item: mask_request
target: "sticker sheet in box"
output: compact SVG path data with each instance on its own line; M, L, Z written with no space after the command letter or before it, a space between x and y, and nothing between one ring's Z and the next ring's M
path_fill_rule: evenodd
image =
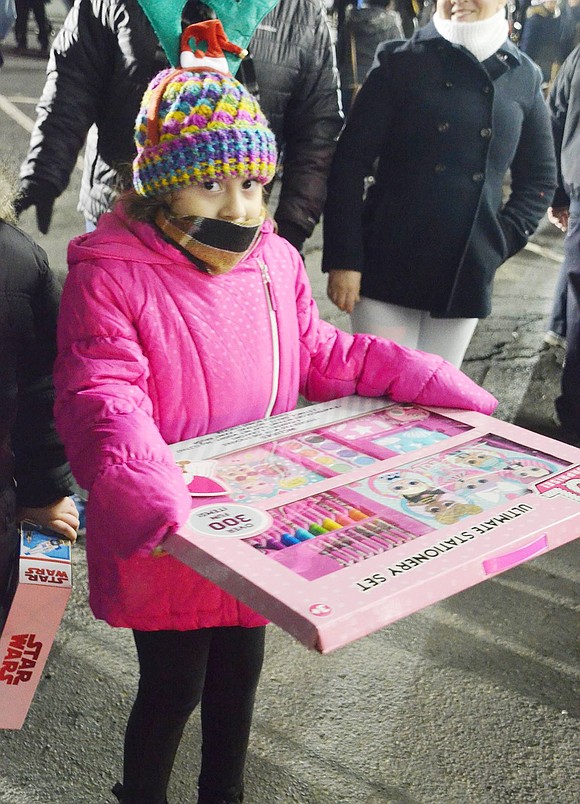
M580 534L580 450L483 415L352 397L315 406L171 446L192 495L192 511L186 526L164 544L168 551L310 646L325 653L573 539Z
M18 562L12 580L5 622L0 624L0 728L20 729L24 722L37 687L72 589L71 554L71 543L66 540L59 540L58 535L39 531L33 526L22 525L21 530Z

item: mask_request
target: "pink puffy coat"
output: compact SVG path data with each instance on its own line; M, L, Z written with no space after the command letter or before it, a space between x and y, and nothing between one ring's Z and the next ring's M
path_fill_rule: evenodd
M297 252L265 222L262 235L248 257L228 274L213 277L197 270L186 256L162 239L156 228L127 218L121 205L102 217L96 231L76 238L69 247L69 271L62 299L59 327L59 355L55 370L57 424L77 481L90 492L87 515L87 546L91 606L95 615L111 624L145 630L184 630L221 625L259 625L265 620L171 556L151 557L151 550L186 520L190 507L189 493L166 445L295 408L299 392L312 401L323 401L352 394L492 412L496 404L493 397L440 357L408 349L373 336L347 334L320 320L303 264Z

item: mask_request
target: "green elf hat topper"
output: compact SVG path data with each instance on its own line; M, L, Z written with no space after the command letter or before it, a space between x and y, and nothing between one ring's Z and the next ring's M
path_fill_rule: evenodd
M280 0L203 0L213 10L223 26L227 42L236 42L241 50L247 48L251 38L261 20ZM182 13L186 0L138 0L139 4L147 17L163 48L171 65L175 67L180 66L180 47L182 35ZM240 55L221 46L226 52L226 57L230 72L235 75L240 63Z

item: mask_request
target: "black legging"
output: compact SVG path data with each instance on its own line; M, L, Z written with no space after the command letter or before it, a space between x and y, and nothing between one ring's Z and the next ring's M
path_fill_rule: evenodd
M123 804L164 804L169 780L176 752L187 720L201 699L202 758L199 782L199 802L205 804L216 802L241 802L243 798L243 776L255 695L264 656L265 628L219 627L182 632L176 631L134 632L140 667L140 678L138 692L128 723L125 738Z

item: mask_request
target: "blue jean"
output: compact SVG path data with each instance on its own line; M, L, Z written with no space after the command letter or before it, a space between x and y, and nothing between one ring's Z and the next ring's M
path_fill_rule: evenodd
M562 374L561 394L556 400L556 408L559 419L565 429L580 435L580 200L575 199L570 202L570 215L567 234L564 243L564 260L563 265L567 279L567 301L566 310L567 332L566 359Z
M561 264L554 291L551 313L547 329L552 332L564 338L566 337L567 329L566 313L567 307L568 281L568 269L565 259Z

